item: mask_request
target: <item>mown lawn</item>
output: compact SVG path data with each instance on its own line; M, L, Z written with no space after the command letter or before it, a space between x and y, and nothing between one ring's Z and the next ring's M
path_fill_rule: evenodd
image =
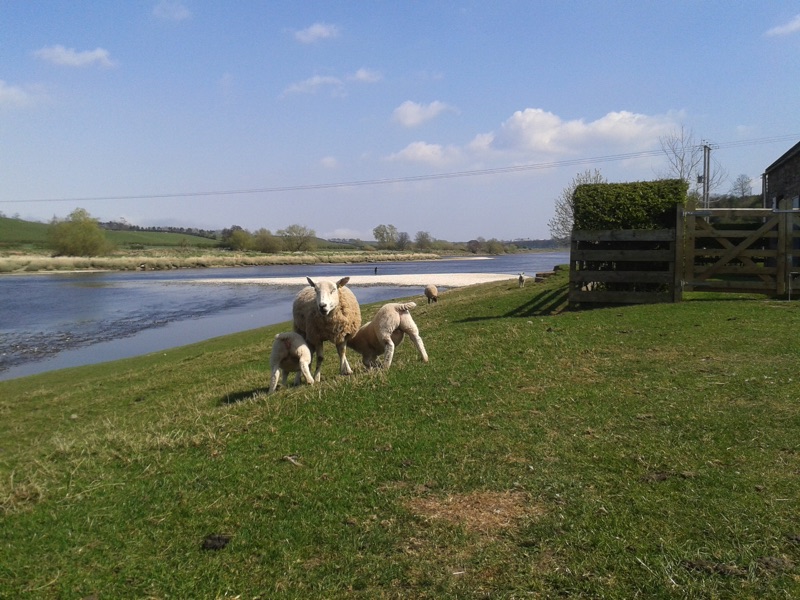
M432 361L422 365L408 341L398 349L391 372L338 377L331 347L322 385L267 394L269 339L286 324L133 359L0 383L0 597L67 598L553 598L788 598L800 596L800 420L798 376L800 309L796 303L758 299L694 297L681 304L564 311L565 275L521 289L507 282L448 291L437 305L420 304L413 312Z

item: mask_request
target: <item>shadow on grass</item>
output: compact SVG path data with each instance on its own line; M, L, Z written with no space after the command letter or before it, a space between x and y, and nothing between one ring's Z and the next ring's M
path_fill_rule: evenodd
M482 321L501 318L523 318L537 316L551 316L568 310L568 292L566 287L540 292L532 297L525 303L503 314L496 315L469 317L457 322L471 322Z
M237 404L237 403L253 399L260 395L266 395L269 389L268 386L254 389L226 394L219 399L218 404L221 406Z

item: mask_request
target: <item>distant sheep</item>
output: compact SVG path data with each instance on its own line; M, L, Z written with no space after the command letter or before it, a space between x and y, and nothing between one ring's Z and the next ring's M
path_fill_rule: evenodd
M274 339L270 359L270 365L271 379L268 393L274 393L282 372L282 386L286 387L289 372L297 372L295 384L298 384L301 373L307 384L313 384L314 380L310 372L310 367L312 355L310 349L301 335L293 332L284 332L276 335Z
M428 300L428 305L432 302L438 302L438 291L435 285L431 284L427 284L424 289L424 294Z
M349 347L362 355L363 364L368 368L378 367L377 359L379 355L383 354L383 368L388 370L391 366L395 347L403 341L405 333L409 336L424 362L428 363L428 356L418 329L409 312L417 304L413 302L407 303L390 303L381 307L372 320L361 327L348 343Z
M313 355L315 352L317 357L314 377L315 381L320 382L321 366L324 359L323 343L328 340L336 345L340 361L340 373L345 376L353 373L346 357L346 349L348 341L361 327L361 316L360 307L354 294L345 286L350 281L348 276L336 282L326 281L315 282L307 277L309 285L298 293L293 304L293 330L304 337Z
M518 282L519 288L523 288L525 284L525 276L524 272L521 272L518 277Z

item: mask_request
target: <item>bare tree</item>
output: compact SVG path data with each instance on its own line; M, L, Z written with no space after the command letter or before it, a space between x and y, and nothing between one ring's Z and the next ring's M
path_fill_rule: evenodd
M556 198L555 203L554 215L548 224L552 238L561 243L566 243L570 241L574 220L574 210L573 195L578 185L587 184L606 183L605 179L602 175L599 170L590 171L588 169L582 173L578 173L573 179L568 186L563 189L560 195Z
M433 243L433 239L429 232L425 231L418 231L415 236L415 243L418 250L428 250L432 247Z
M682 124L679 129L675 129L669 134L659 137L660 146L667 159L668 164L667 169L658 175L664 178L678 178L688 182L694 194L699 194L702 187L702 182L704 155L703 144L697 142L693 131ZM727 172L712 156L709 178L709 190L713 191L721 186L728 177Z
M752 186L750 177L745 174L740 174L734 181L731 189L730 194L742 199L752 195Z

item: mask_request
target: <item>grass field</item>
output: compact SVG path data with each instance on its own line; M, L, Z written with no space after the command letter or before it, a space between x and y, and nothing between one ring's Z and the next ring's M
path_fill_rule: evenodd
M330 347L321 385L266 393L270 338L286 324L127 360L0 383L0 598L799 598L800 594L800 413L798 379L800 307L795 303L752 298L693 296L683 303L563 312L566 289L564 273L522 290L506 282L447 291L436 305L421 304L413 312L432 361L422 365L408 341L398 348L391 371L338 377ZM362 307L368 319L376 307Z

